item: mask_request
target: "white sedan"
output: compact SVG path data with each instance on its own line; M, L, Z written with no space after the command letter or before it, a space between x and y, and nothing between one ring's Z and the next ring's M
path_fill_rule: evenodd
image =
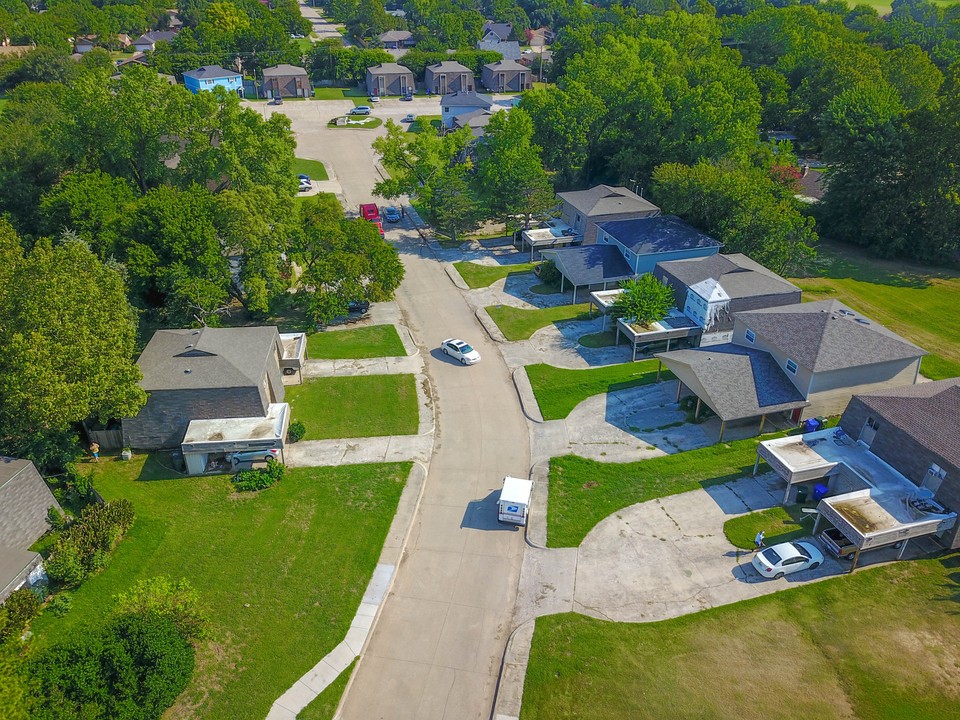
M815 569L822 564L824 557L818 548L809 542L799 541L782 543L760 550L754 557L752 563L761 576L778 579L788 574L809 569Z
M480 361L481 357L479 353L470 345L463 341L455 338L451 338L443 341L441 345L441 351L446 355L455 358L465 365L471 365Z

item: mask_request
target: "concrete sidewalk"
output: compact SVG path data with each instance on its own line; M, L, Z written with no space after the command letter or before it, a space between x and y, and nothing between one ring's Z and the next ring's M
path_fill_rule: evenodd
M362 359L321 360L308 358L304 365L302 372L304 378L309 378L335 376L350 376L392 374L417 374L422 372L423 364L421 359L417 356L387 357Z

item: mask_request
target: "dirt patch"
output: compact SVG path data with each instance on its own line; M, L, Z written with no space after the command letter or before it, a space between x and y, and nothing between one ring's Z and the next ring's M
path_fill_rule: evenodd
M237 669L241 654L241 647L235 644L233 634L228 631L219 640L209 639L201 642L196 650L196 664L190 683L164 715L165 720L189 720L200 716L199 711L208 701L211 695L222 691L224 679L232 675Z
M582 485L583 489L592 489L598 487L599 487L599 483L595 481L588 481Z

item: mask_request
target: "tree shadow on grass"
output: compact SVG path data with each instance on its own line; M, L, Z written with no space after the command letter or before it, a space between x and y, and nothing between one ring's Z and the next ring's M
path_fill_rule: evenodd
M861 282L898 287L922 289L931 286L931 279L936 277L957 278L958 272L937 267L910 264L902 260L889 260L873 257L860 248L833 242L824 242L819 249L819 256L799 279L810 282L818 278L831 279L849 279ZM823 293L828 293L830 288L822 288Z

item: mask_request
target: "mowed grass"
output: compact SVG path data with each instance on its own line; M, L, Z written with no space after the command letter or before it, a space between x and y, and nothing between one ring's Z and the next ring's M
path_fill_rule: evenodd
M529 274L538 263L524 263L509 265L483 265L473 262L463 261L454 263L454 267L471 289L487 287L500 279L513 275Z
M764 542L768 546L791 541L811 535L814 523L814 515L801 512L800 505L776 506L765 510L749 513L727 521L723 526L724 533L731 544L742 549L754 549L756 534L762 530L765 534ZM808 506L812 508L816 504L811 502Z
M751 438L629 463L603 463L573 455L551 458L550 465L547 522L547 543L549 547L578 547L590 530L599 522L616 511L634 504L740 478L752 473L759 441L776 435L768 435L761 438Z
M314 89L314 98L318 100L340 100L349 99L366 98L367 96L365 89L354 87L347 88L337 87L318 87Z
M355 659L339 676L297 715L297 720L332 720L344 691L356 664Z
M438 131L442 126L442 116L438 115L418 115L415 120L407 125L408 132L418 133L423 131L427 125L431 126Z
M514 341L529 339L536 331L550 324L573 320L590 320L589 307L587 303L573 305L563 305L555 307L542 309L526 309L503 305L490 306L485 309L504 335L507 340Z
M358 359L405 356L406 352L400 337L394 325L373 325L355 329L319 332L308 336L307 347L308 357L320 359Z
M297 175L304 174L310 176L312 180L321 181L329 180L326 169L323 163L319 161L301 158L294 158L293 173Z
M108 460L81 466L90 472L95 487L106 499L127 498L135 507L136 521L109 560L108 567L72 593L72 610L62 619L46 613L32 625L36 638L43 644L68 637L78 624L103 622L115 607L114 595L127 590L138 580L160 575L187 579L197 591L211 619L210 637L199 643L196 668L188 688L165 717L213 720L265 717L274 701L344 638L377 562L411 465L407 463L288 469L280 484L259 493L234 494L229 476L181 477L161 465L156 456L137 456L132 461Z
M960 617L956 574L960 558L954 553L944 558L897 563L661 622L632 624L606 622L571 613L537 618L524 688L521 720L695 719L734 720L841 718L868 720L942 720L956 717L960 693Z
M821 260L814 277L801 278L792 280L803 290L804 300L836 299L861 312L930 352L922 361L921 372L932 379L960 376L960 324L956 319L956 309L960 304L960 272L908 264L903 261L883 261L868 256L859 249L823 242L818 249Z
M582 401L594 395L648 384L656 382L657 360L645 360L639 362L577 370L558 368L542 363L526 366L526 371L544 420L564 419ZM661 373L661 377L673 377L668 373Z
M305 441L335 438L352 438L416 434L418 429L418 407L415 376L410 374L389 374L345 377L323 377L306 380L303 385L286 387L286 399L291 404L291 418L303 421L306 427Z

